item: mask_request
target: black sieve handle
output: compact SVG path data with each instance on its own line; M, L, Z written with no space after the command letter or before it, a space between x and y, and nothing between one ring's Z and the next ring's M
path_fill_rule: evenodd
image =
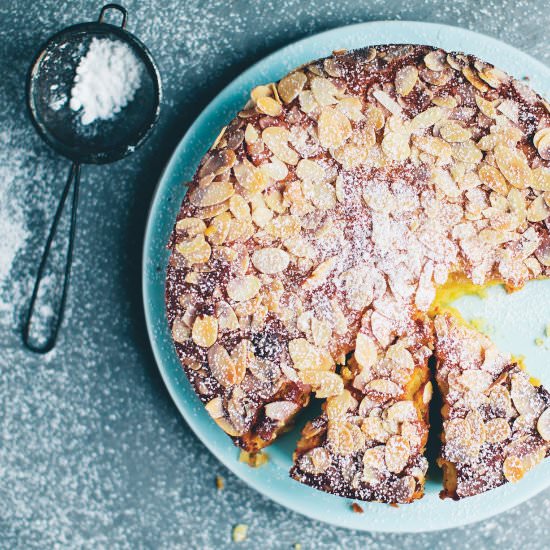
M54 347L63 318L70 276L74 243L79 190L80 178L80 163L74 162L71 166L68 177L59 202L46 243L39 267L23 329L23 342L28 349L37 353L46 353ZM52 308L53 315L49 316L52 320L45 341L41 338L37 341L31 337L33 321L36 313L35 309L41 285L45 281L46 269L52 246L64 208L65 204L74 182L71 210L69 240L67 247L64 270L62 276L61 286L55 287L61 290L61 295L57 302L57 309Z

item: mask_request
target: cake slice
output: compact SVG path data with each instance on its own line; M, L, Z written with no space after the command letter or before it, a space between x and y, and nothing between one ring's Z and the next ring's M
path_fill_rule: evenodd
M516 482L544 459L550 453L550 394L541 386L537 386L509 355L499 352L489 339L455 318L445 313L434 320L436 337L435 350L437 360L436 379L443 399L442 416L443 421L442 446L439 462L444 474L442 497L460 499L488 491L509 481Z
M425 325L419 324L420 329L398 339L383 352L375 343L375 339L365 332L359 332L354 355L340 374L349 382L342 394L327 399L323 406L323 414L305 425L294 456L295 464L290 474L294 479L323 491L358 500L392 503L406 503L422 497L425 477L428 465L424 452L428 434L428 406L433 392L427 360L432 351L425 345L431 336L427 328L429 322Z

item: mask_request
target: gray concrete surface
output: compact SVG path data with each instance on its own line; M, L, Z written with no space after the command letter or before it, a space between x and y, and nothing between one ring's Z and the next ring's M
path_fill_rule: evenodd
M165 98L161 119L150 142L131 157L110 166L84 167L78 237L67 315L57 348L46 356L35 356L23 350L19 335L26 298L67 167L35 134L24 109L24 85L26 70L37 46L52 33L70 24L95 18L101 4L94 1L0 1L0 414L0 548L291 548L298 542L304 548L388 549L437 548L548 548L550 538L549 491L500 516L476 525L434 534L404 535L356 533L314 522L282 508L248 488L215 460L184 424L164 387L148 345L141 305L140 280L141 245L147 210L158 176L182 134L208 101L245 68L274 50L306 35L353 22L390 19L434 21L457 25L496 36L548 64L550 60L548 3L544 1L409 0L333 1L234 1L126 0L130 15L129 27L150 47L158 62L164 80ZM249 540L237 546L231 542L231 529L236 522L249 524ZM226 478L226 490L216 492L215 475Z

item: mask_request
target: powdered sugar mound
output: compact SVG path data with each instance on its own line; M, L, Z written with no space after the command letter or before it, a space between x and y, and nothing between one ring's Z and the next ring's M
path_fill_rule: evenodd
M140 62L127 44L109 39L98 39L94 38L91 42L87 53L80 62L76 70L76 74L71 94L70 106L72 110L77 111L81 110L81 123L86 126L97 120L108 120L112 118L132 101L140 85L141 75L141 67Z

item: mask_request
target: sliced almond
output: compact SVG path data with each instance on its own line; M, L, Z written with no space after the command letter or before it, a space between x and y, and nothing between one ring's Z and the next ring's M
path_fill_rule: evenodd
M258 294L261 286L260 280L256 277L252 275L245 275L247 276L238 277L228 282L226 290L228 295L233 301L241 302L249 300Z
M465 142L471 138L471 132L469 129L465 128L455 121L450 121L439 128L440 134L442 138L446 141L450 143Z
M489 443L502 443L510 437L511 433L511 429L509 424L507 420L503 418L497 418L489 420L485 423L486 435L486 441Z
M460 143L453 143L451 146L451 153L453 157L457 160L467 163L477 163L481 161L483 157L483 153L476 146L471 140Z
M291 401L276 401L267 404L264 409L266 417L277 421L286 422L298 411L299 407L297 404Z
M479 169L478 174L482 182L495 192L503 196L507 195L509 187L504 177L498 169L491 165L487 164L482 164Z
M361 332L357 334L355 351L354 356L359 365L363 368L368 368L374 365L377 359L377 347L373 339L367 335Z
M239 327L238 319L232 307L228 303L224 302L218 302L216 305L215 312L218 319L218 330L223 331L225 330L230 331L237 330Z
M325 78L317 77L312 79L310 86L311 86L311 90L317 102L320 106L335 105L338 101L335 97L338 93L338 88L329 80Z
M365 444L365 436L357 426L348 422L340 421L333 421L329 423L327 434L327 438L332 448L336 454L343 455L347 455L352 454L362 449Z
M205 315L197 316L194 322L192 330L192 340L199 346L209 348L216 342L218 333L218 321L215 316Z
M402 393L400 386L390 380L386 379L376 379L369 382L365 387L365 392L373 392L388 397L396 397Z
M279 94L281 98L285 103L289 103L295 99L302 90L307 80L306 75L300 71L296 71L286 76L278 83L277 88Z
M540 435L545 441L550 442L550 408L548 408L539 416L537 423L537 430Z
M294 165L298 164L299 157L297 153L289 147L288 143L290 140L290 133L287 129L280 127L268 127L262 131L262 138L265 144L272 153L280 160L287 164Z
M182 344L186 343L191 334L189 327L185 324L183 320L179 318L176 318L173 323L172 328L172 336L175 342Z
M384 137L382 143L382 149L388 158L396 161L401 162L409 158L411 152L409 144L409 136L405 134L393 132L388 132Z
M189 199L192 204L199 207L207 207L219 204L231 197L234 193L234 189L232 183L228 181L223 181L221 182L213 182L208 186L203 188L201 187L195 187L189 195Z
M231 358L229 354L224 347L216 343L208 351L208 363L213 376L223 387L229 387L240 383L243 379L245 375L244 371L239 371L236 363Z
M481 393L488 389L494 379L491 374L485 371L470 369L466 369L458 378L458 380L461 385L469 390Z
M386 444L384 457L387 469L391 472L397 474L401 472L406 466L410 456L410 447L407 441L402 437L398 435L390 437Z
M395 87L396 93L402 96L407 96L413 89L418 79L418 72L417 68L413 65L408 65L399 69L396 74L395 79Z
M515 456L509 456L504 460L503 467L503 473L506 479L511 482L517 482L525 475L526 471L522 461L519 457Z
M312 370L304 370L299 373L300 378L304 384L312 385L317 398L324 398L341 394L344 388L342 378L337 374L332 372Z
M340 147L350 136L352 132L350 121L342 112L331 107L324 107L318 121L318 127L319 141L324 148L331 149Z
M224 413L223 405L223 401L221 397L217 396L208 402L205 406L205 408L212 418L216 419L223 417Z
M207 243L203 234L200 234L191 240L181 242L176 245L175 250L181 255L191 264L199 264L208 262L211 255L211 246Z
M256 107L260 112L269 116L275 117L279 116L282 112L282 106L274 99L271 97L266 96L259 98L256 104Z
M447 66L445 53L440 50L436 50L429 53L424 57L424 62L427 68L430 70L438 72L443 71Z
M532 173L524 153L518 149L514 149L501 145L497 145L494 150L495 159L500 170L510 184L519 189L524 189L532 184Z
M262 273L269 274L279 273L285 270L289 264L290 258L287 252L278 248L266 248L264 249L255 250L251 258L252 263L256 269Z

